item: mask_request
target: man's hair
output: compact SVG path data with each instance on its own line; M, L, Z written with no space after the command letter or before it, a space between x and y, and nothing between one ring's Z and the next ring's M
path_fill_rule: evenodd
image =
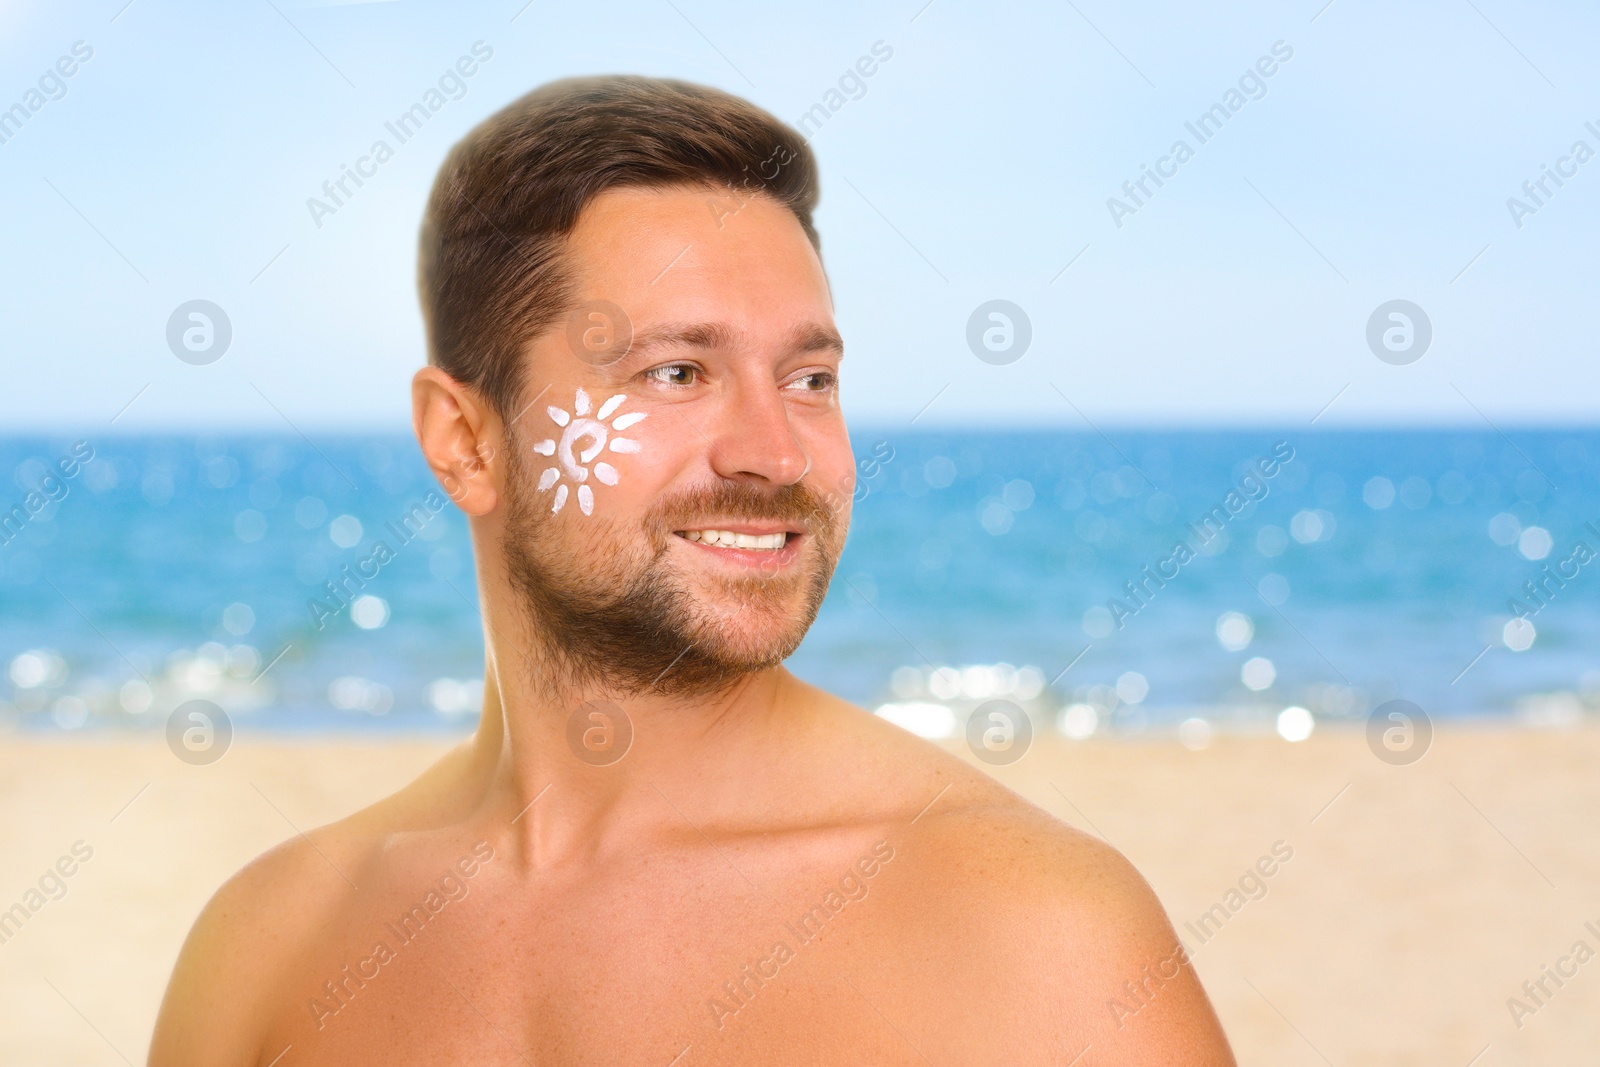
M418 283L431 363L478 391L503 417L509 417L521 389L524 345L573 309L575 282L563 255L565 240L591 198L612 188L712 185L742 197L760 193L792 211L815 249L821 246L811 218L818 194L815 160L802 135L753 104L719 90L676 80L619 75L564 79L540 86L482 122L450 151L435 180L421 226Z

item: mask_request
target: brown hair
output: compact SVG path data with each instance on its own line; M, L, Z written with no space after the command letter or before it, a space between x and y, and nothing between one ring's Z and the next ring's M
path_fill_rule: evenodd
M478 391L503 417L510 414L522 387L524 345L569 312L575 298L570 272L561 256L565 239L589 200L609 188L708 184L771 197L792 212L815 248L821 246L811 217L818 195L815 160L802 135L755 105L720 90L671 79L620 75L564 79L540 86L482 122L450 151L435 180L421 226L418 283L431 363Z

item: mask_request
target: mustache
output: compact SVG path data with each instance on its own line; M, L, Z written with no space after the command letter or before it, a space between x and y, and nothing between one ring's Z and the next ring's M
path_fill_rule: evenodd
M652 507L646 518L647 525L664 533L694 527L695 523L707 518L778 522L796 526L804 533L815 533L832 529L838 522L837 510L822 494L800 482L765 490L749 483L728 481L688 489L662 499Z

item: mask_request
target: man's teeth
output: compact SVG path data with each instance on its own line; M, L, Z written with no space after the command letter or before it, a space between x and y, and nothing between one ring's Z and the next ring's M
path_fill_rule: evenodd
M708 545L755 550L776 550L784 547L788 534L784 532L766 535L754 535L718 530L688 530L681 534L688 540Z

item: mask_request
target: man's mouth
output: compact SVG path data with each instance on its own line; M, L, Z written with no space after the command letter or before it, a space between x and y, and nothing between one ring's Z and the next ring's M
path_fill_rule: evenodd
M692 529L674 532L679 536L692 542L714 547L730 548L756 552L770 552L781 551L786 545L790 537L789 531L780 531L769 533L750 533L719 529Z

